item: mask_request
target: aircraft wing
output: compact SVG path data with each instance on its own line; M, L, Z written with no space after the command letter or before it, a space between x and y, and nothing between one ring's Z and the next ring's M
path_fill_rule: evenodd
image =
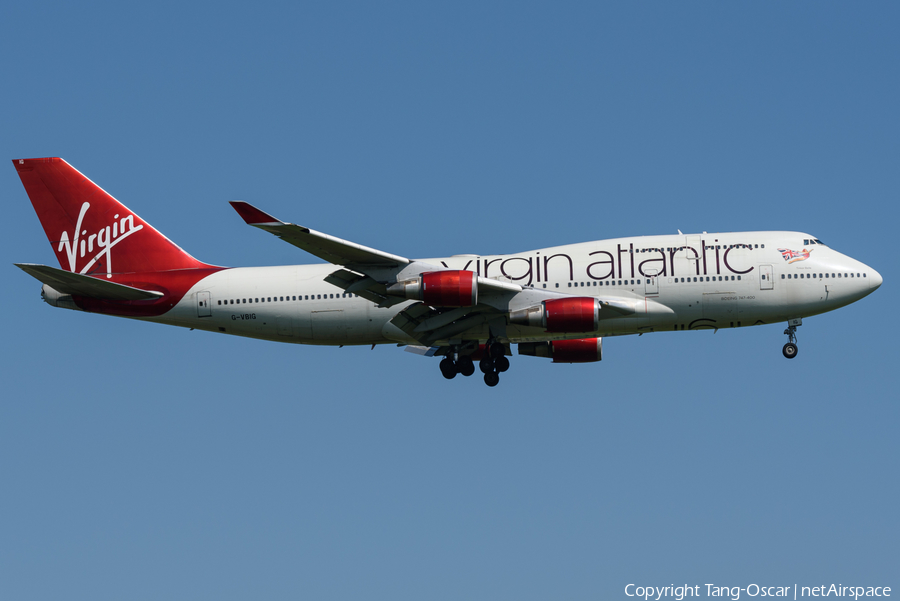
M331 263L354 267L369 267L388 268L402 266L411 263L409 259L396 255L367 247L331 236L299 225L283 222L271 216L243 201L230 201L232 206L244 220L248 224L274 234L291 244Z
M295 246L329 262L347 268L335 272L326 279L329 283L361 296L383 307L406 301L402 298L392 297L386 293L385 282L408 267L415 271L441 271L442 267L420 262L415 262L407 258L364 246L298 225L284 222L243 201L229 202L246 223L275 235ZM520 285L479 276L477 280L479 289L494 294L514 294L524 290Z
M90 276L66 271L49 266L33 264L15 264L20 269L61 293L100 299L121 301L150 300L165 296L159 292L145 290L100 279Z

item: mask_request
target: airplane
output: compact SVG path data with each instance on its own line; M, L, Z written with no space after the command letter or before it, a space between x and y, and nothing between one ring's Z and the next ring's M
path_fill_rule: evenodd
M61 266L15 264L42 283L42 299L52 306L272 341L316 345L398 345L420 355L442 357L438 367L446 379L474 374L476 361L488 386L497 386L516 344L519 355L548 358L555 363L588 363L601 361L603 337L669 331L714 330L787 322L784 357L794 359L798 353L796 332L803 318L837 309L867 296L880 286L883 278L873 268L836 251L808 233L781 231L685 234L630 237L572 244L505 255L458 255L414 260L368 247L278 219L242 200L230 203L244 221L328 262L324 264L231 268L199 262L61 158L13 159L16 169Z

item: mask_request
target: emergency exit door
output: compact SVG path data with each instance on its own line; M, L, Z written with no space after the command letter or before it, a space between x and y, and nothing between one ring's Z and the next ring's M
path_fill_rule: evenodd
M211 316L210 297L210 292L206 291L197 293L197 303L198 317L206 317Z
M770 290L774 289L774 284L773 265L759 265L760 279L760 290Z

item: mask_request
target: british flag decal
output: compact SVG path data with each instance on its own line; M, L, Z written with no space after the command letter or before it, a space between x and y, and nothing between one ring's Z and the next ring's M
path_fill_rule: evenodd
M811 251L804 248L802 251L795 251L795 250L779 248L778 250L782 255L785 261L791 263L808 259L810 255Z

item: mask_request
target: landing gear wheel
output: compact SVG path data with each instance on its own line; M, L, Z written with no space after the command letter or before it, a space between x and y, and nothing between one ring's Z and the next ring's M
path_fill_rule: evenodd
M491 371L492 372L485 373L484 378L485 384L491 387L496 386L499 382L499 374L495 372Z
M439 366L442 374L446 379L453 379L457 374L457 365L448 357L441 361Z
M482 372L486 374L493 370L493 363L489 357L483 357L479 363L479 367Z
M463 356L458 360L457 365L457 369L460 374L466 377L470 376L475 372L475 367L473 362L470 356Z
M496 359L494 363L496 371L501 373L506 371L509 369L510 365L509 359L505 356L501 356Z
M496 342L490 345L490 353L491 358L496 359L505 355L505 348L503 344L498 342Z
M788 342L790 343L785 344L783 348L783 354L785 358L791 359L796 357L798 352L798 348L796 344Z
M785 358L792 359L796 356L798 352L796 331L798 326L802 325L802 320L798 318L796 319L792 319L788 321L788 327L783 333L788 336L788 343L783 346L783 354Z

